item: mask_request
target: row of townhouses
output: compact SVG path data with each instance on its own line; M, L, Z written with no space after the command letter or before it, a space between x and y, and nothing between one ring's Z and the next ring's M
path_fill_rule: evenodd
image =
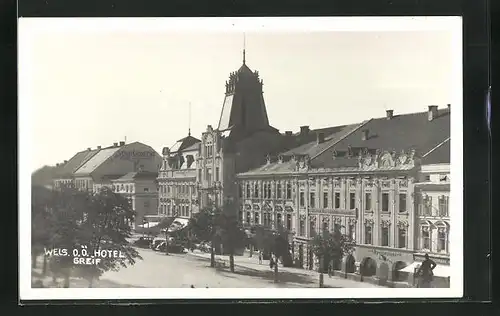
M308 241L323 229L339 229L353 238L357 244L354 254L345 257L335 268L347 274L355 274L367 277L375 276L393 282L406 281L427 252L438 264L436 276L446 278L449 274L449 244L450 224L449 203L450 181L450 106L428 106L423 112L399 115L390 109L378 117L355 124L312 130L307 126L301 126L298 132L287 131L283 133L270 125L263 96L263 82L257 71L251 71L244 61L242 67L230 74L225 86L225 97L217 129L209 125L199 139L189 134L170 147L163 148L161 157L150 147L141 143L117 143L107 148L87 149L60 165L54 185L69 182L80 188L96 190L103 186L111 187L115 192L129 196L137 213L134 225L156 225L164 217L175 216L186 221L203 207L232 201L241 223L248 227L260 225L275 229L278 224L289 231L292 255L299 266L308 269L317 269L318 262L308 247Z

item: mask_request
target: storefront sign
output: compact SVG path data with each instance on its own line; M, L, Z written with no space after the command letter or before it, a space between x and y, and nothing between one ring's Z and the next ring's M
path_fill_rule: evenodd
M383 251L376 249L371 249L370 252L378 256L393 257L400 257L404 255L404 254L400 252L390 251Z

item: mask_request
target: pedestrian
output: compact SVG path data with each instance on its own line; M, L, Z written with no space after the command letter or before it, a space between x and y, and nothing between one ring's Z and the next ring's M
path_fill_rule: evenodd
M263 255L262 257L262 253L263 252L259 251L258 258L259 260L259 264L262 264L262 259Z
M195 288L194 285L191 285L191 288Z
M274 266L273 258L271 256L270 259L270 264L269 262L270 266L271 271L272 270Z
M433 271L436 266L437 266L435 262L434 261L430 259L428 254L425 254L425 259L422 263L418 269L417 274L419 277L418 287L423 288L429 288L431 287L431 283L433 279Z

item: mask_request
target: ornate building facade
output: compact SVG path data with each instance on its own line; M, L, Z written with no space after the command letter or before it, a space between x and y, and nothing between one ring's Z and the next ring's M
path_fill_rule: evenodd
M285 222L285 227L290 228L294 235L293 255L298 266L313 269L317 267L317 260L308 248L308 241L323 229L333 230L337 227L356 241L357 246L354 254L345 258L336 266L346 274L351 273L370 278L375 278L382 283L406 280L409 275L398 271L414 263L414 256L419 250L420 234L418 212L420 199L415 199L415 184L419 182L422 162L445 139L449 138L449 110L431 106L427 112L394 116L392 111L388 111L385 118L374 119L344 128L325 139L324 135L318 134L316 142L282 153L262 166L238 175L240 204L240 218L245 224L270 226ZM415 129L426 133L414 133Z

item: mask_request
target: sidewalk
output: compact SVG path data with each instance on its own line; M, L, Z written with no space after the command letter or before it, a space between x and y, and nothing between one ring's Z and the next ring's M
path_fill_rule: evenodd
M326 273L324 276L324 285L328 287L339 288L380 288L383 286L380 286L364 282L359 282L335 276L329 277ZM256 253L250 258L247 252L242 256L234 256L235 265L241 267L266 272L271 272L269 264L269 260L262 260L262 264L259 264L258 257ZM280 265L278 270L281 272L286 272L290 274L307 275L308 279L309 279L307 283L312 284L316 283L319 287L319 274L317 271L288 267L283 267ZM194 252L188 252L188 254L194 256L210 260L210 253L205 253L195 249ZM216 260L224 260L227 268L229 265L229 256L215 255Z

